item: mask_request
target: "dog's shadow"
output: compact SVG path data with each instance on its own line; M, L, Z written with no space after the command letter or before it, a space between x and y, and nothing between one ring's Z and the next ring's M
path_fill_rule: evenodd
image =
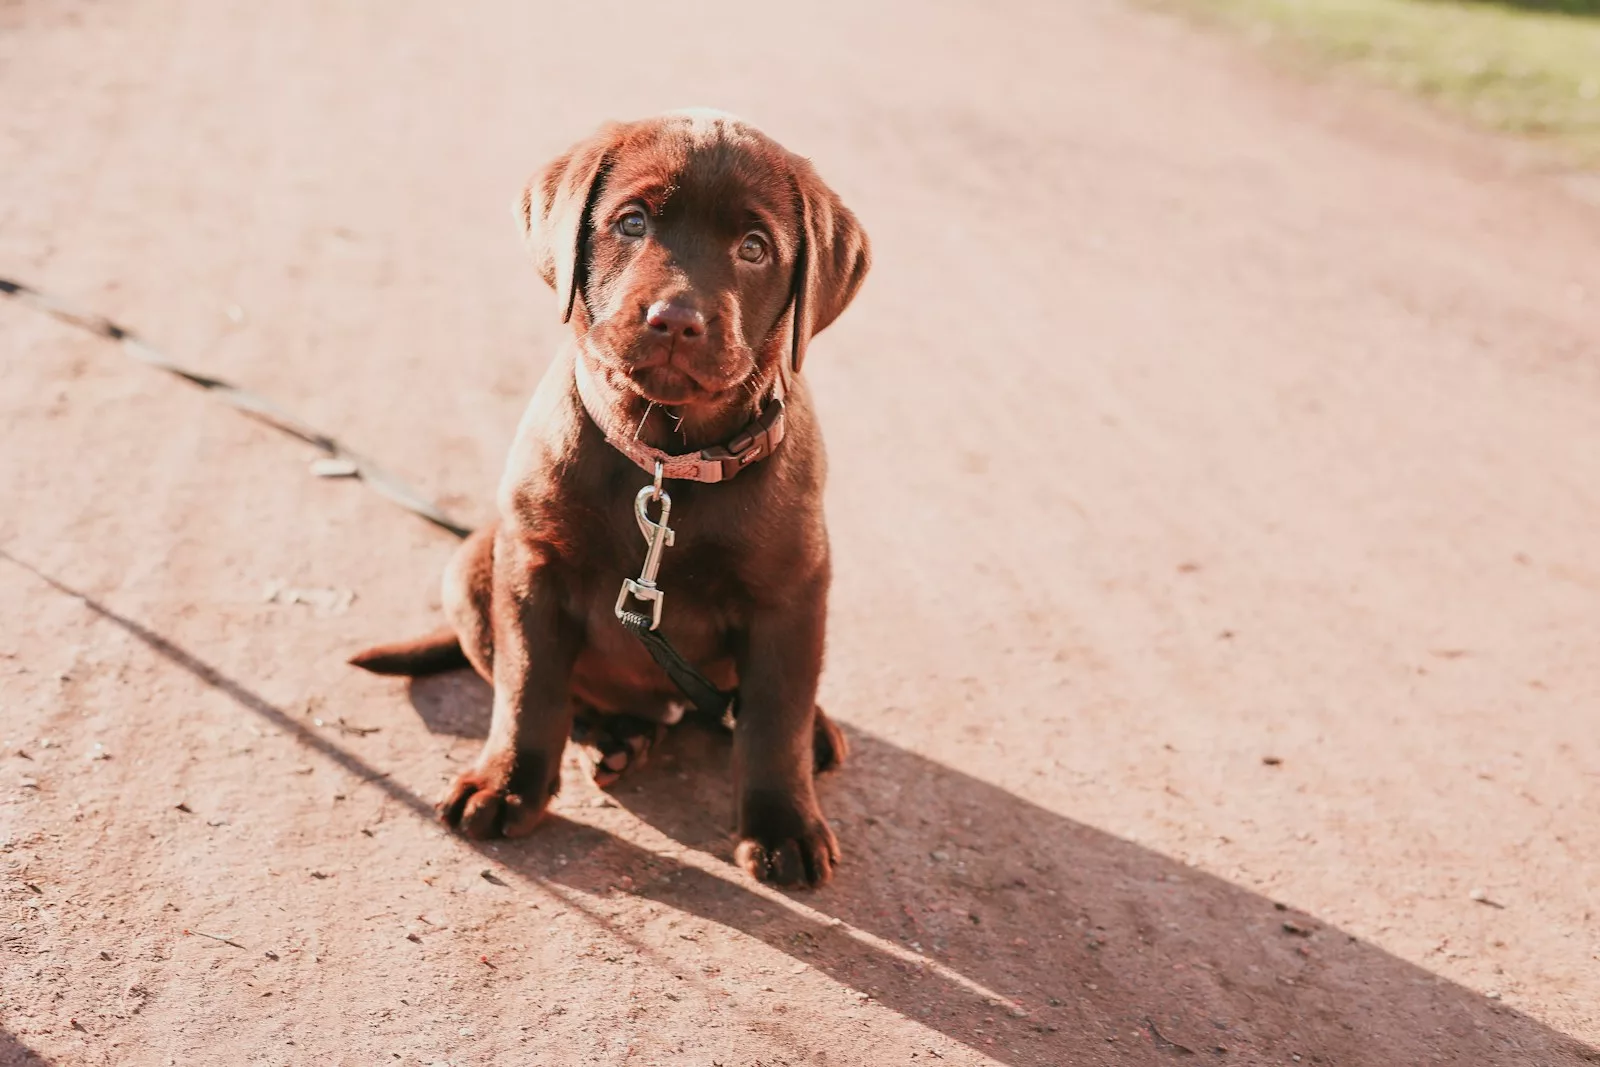
M1405 1064L1540 1065L1600 1063L1600 1052L1528 1017L1252 892L1052 812L860 730L845 728L854 750L842 773L823 779L823 801L838 827L847 862L829 888L793 897L801 906L779 909L731 870L711 871L635 845L598 827L556 818L526 841L482 849L484 859L523 879L604 896L630 877L633 891L690 916L735 929L993 1060L1014 1065L1163 1062L1188 1056L1219 1063ZM683 844L727 858L730 805L726 738L680 726L651 764L611 793L619 804ZM426 801L223 671L145 626L0 550L0 557L23 567L275 728L381 790L418 817L430 817ZM491 691L464 672L411 683L412 702L429 728L446 735L481 739L487 732ZM32 1051L0 1028L0 1064ZM608 908L588 908L590 920L609 924Z
M487 737L491 711L492 689L471 670L459 670L437 675L414 678L408 681L408 698L426 728L433 734L466 739L481 740Z
M1220 1063L1392 1064L1435 1059L1471 1064L1600 1063L1600 1052L1466 988L1446 981L1318 920L1157 853L1036 806L1008 792L845 725L852 752L845 768L820 783L823 802L837 829L846 862L826 890L794 895L804 909L776 909L731 870L722 878L589 827L557 819L522 847L499 849L495 858L523 876L603 895L626 873L636 894L747 934L906 1016L1003 1063L1158 1062L1194 1056ZM629 774L610 794L617 803L682 845L729 859L732 804L726 735L686 725L675 728L646 767ZM412 682L411 700L431 731L480 739L487 731L490 691L478 678L464 672Z

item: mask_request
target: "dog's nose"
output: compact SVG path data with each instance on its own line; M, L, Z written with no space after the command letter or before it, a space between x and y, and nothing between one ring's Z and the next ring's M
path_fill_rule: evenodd
M651 330L678 339L692 340L704 336L706 323L703 314L695 308L676 301L662 300L654 303L647 310L646 321Z

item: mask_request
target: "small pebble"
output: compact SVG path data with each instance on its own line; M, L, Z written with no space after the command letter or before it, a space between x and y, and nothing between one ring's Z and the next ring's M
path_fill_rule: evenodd
M337 458L324 458L313 461L310 465L310 470L313 475L320 478L339 478L356 476L359 472L359 468L356 463L347 459Z

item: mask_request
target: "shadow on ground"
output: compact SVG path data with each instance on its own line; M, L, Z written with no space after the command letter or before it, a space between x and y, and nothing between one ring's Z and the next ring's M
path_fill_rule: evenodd
M627 873L636 893L755 937L891 1008L1004 1063L1151 1062L1197 1057L1223 1063L1395 1064L1393 1051L1425 1043L1443 1062L1479 1065L1600 1063L1600 1053L1478 994L1411 965L1320 921L1157 853L1083 825L862 731L846 727L853 750L845 770L824 780L822 798L838 829L846 863L829 889L794 897L825 918L775 909L739 884L638 848L592 828L560 823L501 861L520 875L604 895ZM731 858L727 738L680 726L648 767L624 779L611 795L632 813L686 846ZM490 691L479 679L463 673L412 683L412 702L431 729L481 739L487 727ZM558 852L575 859L559 869L548 862Z
M1304 914L1038 806L860 730L847 729L853 749L846 769L823 782L823 800L838 826L847 862L830 888L794 897L804 908L778 909L731 873L714 873L638 847L599 829L558 819L525 842L482 854L510 874L595 895L614 894L623 875L633 879L631 892L754 937L891 1009L1000 1062L1019 1066L1093 1062L1158 1063L1189 1057L1221 1063L1395 1064L1395 1051L1425 1044L1438 1062L1487 1066L1600 1063L1600 1052ZM728 858L727 738L681 726L648 767L625 779L612 797L636 816L690 848ZM203 660L137 622L0 552L274 726L399 799L418 817L431 818L427 802ZM430 729L463 737L483 737L489 710L489 687L466 673L412 683L412 702ZM17 1040L0 1031L0 1064L37 1062Z
M49 1063L45 1058L22 1043L19 1039L0 1029L0 1067L43 1067Z

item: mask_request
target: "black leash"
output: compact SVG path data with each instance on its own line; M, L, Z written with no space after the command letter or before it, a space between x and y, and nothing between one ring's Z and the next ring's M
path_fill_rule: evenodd
M736 715L737 691L725 691L718 688L682 656L659 630L651 629L651 617L637 612L623 611L617 615L622 625L640 641L673 682L683 693L702 717L722 721Z
M126 355L204 389L235 408L324 452L330 476L356 477L379 494L450 533L464 539L472 530L452 519L423 496L361 454L352 451L336 439L310 426L271 400L226 381L178 364L128 329L104 317L79 310L66 303L13 280L0 277L0 295L120 344Z

